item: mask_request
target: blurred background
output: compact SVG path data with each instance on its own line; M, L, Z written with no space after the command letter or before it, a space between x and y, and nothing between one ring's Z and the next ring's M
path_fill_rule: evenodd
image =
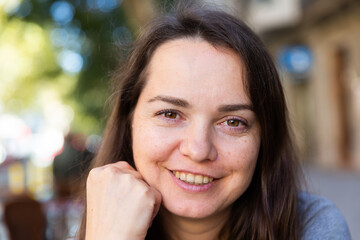
M140 28L152 18L170 7L176 1L145 0L0 0L0 239L65 239L76 234L83 206L75 200L80 178L100 145L102 132L109 112L107 100L110 93L110 76L117 66L118 60L125 57L130 43L136 38ZM271 52L278 67L288 100L290 117L299 149L300 158L303 163L309 191L326 197L333 201L343 213L349 225L353 239L360 239L360 1L354 0L206 0L211 4L217 5L234 14L248 23L253 30L259 34Z

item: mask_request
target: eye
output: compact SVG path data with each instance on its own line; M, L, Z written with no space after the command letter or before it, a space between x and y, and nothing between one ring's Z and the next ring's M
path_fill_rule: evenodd
M241 123L241 121L237 119L230 119L225 121L228 126L233 127L238 127Z
M241 118L235 117L228 117L228 118L223 120L218 124L223 127L224 130L229 131L234 133L238 133L246 131L248 128L248 124L246 120Z
M178 115L177 113L171 111L167 111L163 113L164 117L172 119L176 119Z
M155 114L157 116L159 116L168 120L177 120L180 116L180 115L176 110L170 109L166 109L161 111L160 111Z

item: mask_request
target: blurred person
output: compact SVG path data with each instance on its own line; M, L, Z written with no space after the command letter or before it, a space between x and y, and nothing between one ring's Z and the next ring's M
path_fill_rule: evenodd
M88 166L89 161L92 157L92 154L86 150L85 143L85 135L69 133L65 138L63 150L60 154L55 157L53 165L54 189L54 198L45 205L48 225L46 237L53 240L62 240L75 235L78 228L83 207L77 198L79 190L81 174Z
M136 41L124 68L115 77L119 82L115 91L115 104L105 132L100 150L92 163L84 191L86 206L78 239L260 239L350 239L348 228L342 215L330 201L302 191L300 170L294 150L283 90L276 70L271 58L260 39L241 21L223 11L190 5L180 7L173 13L159 18L150 23Z
M59 197L72 197L79 192L79 181L81 177L82 172L87 168L90 161L92 157L92 155L86 148L85 144L86 136L82 134L78 134L70 133L65 137L64 146L62 152L54 158L53 167L54 184L55 194Z
M5 201L4 208L4 221L7 228L10 240L45 240L45 235L46 223L45 214L43 211L42 204L28 195L29 194L23 194L19 195L14 195L10 197Z

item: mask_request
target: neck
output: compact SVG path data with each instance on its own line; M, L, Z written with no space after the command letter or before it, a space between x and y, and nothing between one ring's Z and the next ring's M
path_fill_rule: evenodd
M171 239L176 240L190 240L194 239L201 240L215 240L219 239L219 234L229 216L229 210L227 210L217 214L215 214L206 218L198 219L183 217L175 215L166 210L163 207L160 211L160 214L163 225L166 230L167 234Z

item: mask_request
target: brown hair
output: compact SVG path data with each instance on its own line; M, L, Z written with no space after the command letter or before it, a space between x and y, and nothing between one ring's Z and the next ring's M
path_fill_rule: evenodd
M163 43L170 40L187 37L199 37L213 45L231 49L239 55L242 60L246 70L245 85L261 127L261 145L256 168L251 184L245 192L233 205L232 213L220 235L230 239L300 239L300 232L299 215L297 210L298 176L298 167L292 144L285 100L279 77L273 62L260 39L240 20L222 11L191 6L178 9L175 13L163 16L150 23L134 43L134 47L125 66L114 76L118 81L118 88L115 92L115 104L106 128L102 145L98 154L91 167L96 167L118 161L127 161L134 167L131 142L131 118L140 94L146 83L145 70L155 50ZM161 220L157 219L150 230L147 239L160 239L156 229ZM85 215L84 213L80 234L80 239L84 239L85 233Z

